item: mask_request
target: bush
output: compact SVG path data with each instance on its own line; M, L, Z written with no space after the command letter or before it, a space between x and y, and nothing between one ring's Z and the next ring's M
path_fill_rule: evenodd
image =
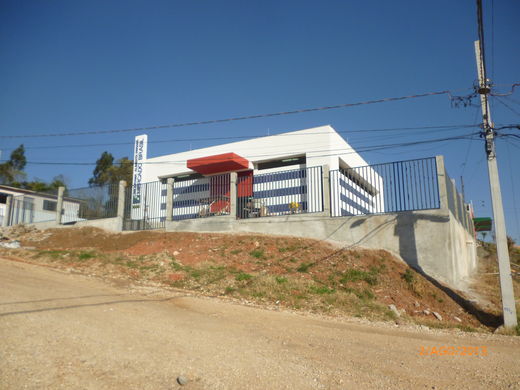
M377 279L376 272L369 272L361 270L355 269L348 269L343 275L340 280L340 282L345 284L351 282L364 281L370 285L374 285L378 283Z
M326 294L331 294L335 292L335 290L333 289L331 289L326 286L310 286L309 288L310 292L321 295Z
M413 272L409 267L402 276L402 277L409 286L412 286L415 281L415 277Z
M302 263L296 270L301 273L308 272L309 268L313 265L310 263Z
M238 281L246 281L252 279L253 277L252 275L242 272L238 273L235 278Z
M256 249L250 252L250 256L255 257L253 258L261 259L265 258L264 250L262 249Z

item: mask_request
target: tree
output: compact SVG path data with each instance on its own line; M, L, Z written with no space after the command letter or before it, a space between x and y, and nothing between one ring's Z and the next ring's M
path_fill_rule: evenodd
M48 183L41 179L37 178L31 181L20 181L22 182L14 181L9 184L14 187L21 188L38 192L57 193L58 188L62 186L63 187L68 188L65 182L66 180L63 175L58 175L53 178L52 182Z
M128 183L131 183L132 177L133 162L126 157L121 158L114 163L114 158L112 154L106 151L104 151L96 162L96 166L93 172L93 175L88 182L90 186L101 186L107 184L117 184L120 180L124 180Z
M104 151L101 156L96 162L96 166L93 172L93 176L88 182L90 186L107 184L108 180L108 171L113 165L114 158L111 153Z
M54 177L52 182L49 185L51 189L56 189L56 191L59 187L63 187L67 188L66 180L65 176L61 174Z
M114 166L112 170L113 171L112 176L113 176L112 183L117 183L121 180L125 180L128 185L132 185L133 175L133 161L124 156L123 158L117 160L118 166Z
M26 161L24 145L22 143L19 147L12 151L11 156L10 154L10 159L7 163L11 165L13 169L17 170L18 171L23 171L26 165L27 161Z
M25 149L23 143L19 147L13 150L10 156L10 159L4 163L0 164L0 182L4 184L11 185L17 182L22 178L26 176L23 170L27 163L25 155Z

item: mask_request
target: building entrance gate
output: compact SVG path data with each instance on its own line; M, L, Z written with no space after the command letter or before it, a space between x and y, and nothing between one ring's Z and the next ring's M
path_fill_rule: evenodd
M166 184L161 181L145 183L130 186L125 189L125 207L123 221L123 230L147 230L164 228L166 219Z

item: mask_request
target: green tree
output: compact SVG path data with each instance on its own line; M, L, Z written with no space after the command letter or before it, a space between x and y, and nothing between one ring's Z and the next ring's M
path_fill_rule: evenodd
M124 180L130 184L132 180L132 176L133 162L126 157L121 158L114 163L114 158L112 154L106 151L104 151L96 162L96 166L93 172L93 175L88 182L90 186L99 186L107 184L117 184L120 180Z
M0 182L9 185L13 185L26 176L24 171L27 161L25 155L25 149L23 143L19 147L13 150L10 156L10 159L4 163L0 164Z
M109 169L113 166L114 158L112 154L105 151L101 155L101 156L96 162L96 166L93 172L93 176L89 180L88 182L90 186L98 185L102 185L107 183L109 179L108 174Z

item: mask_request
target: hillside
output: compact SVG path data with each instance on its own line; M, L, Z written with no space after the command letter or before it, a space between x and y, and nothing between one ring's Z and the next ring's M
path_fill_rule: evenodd
M471 285L471 289L481 308L487 313L491 315L500 316L502 310L501 301L497 259L496 254L496 245L492 243L479 242L477 253L479 260L478 270ZM520 317L520 248L516 246L511 245L509 250L510 254L511 268L513 279L513 285L517 306L517 313Z
M456 327L466 330L488 330L492 324L488 318L474 315L475 311L466 305L461 306L459 294L427 279L387 252L350 248L340 248L322 241L288 237L236 234L169 233L154 231L114 234L92 228L71 228L40 231L16 227L4 232L10 238L19 240L22 247L18 249L0 248L0 257L96 276L119 285L146 284L158 285L262 306L320 313L332 316L353 316L377 320L417 323L433 327ZM397 310L390 310L389 305L394 305ZM490 309L491 318L497 313Z

